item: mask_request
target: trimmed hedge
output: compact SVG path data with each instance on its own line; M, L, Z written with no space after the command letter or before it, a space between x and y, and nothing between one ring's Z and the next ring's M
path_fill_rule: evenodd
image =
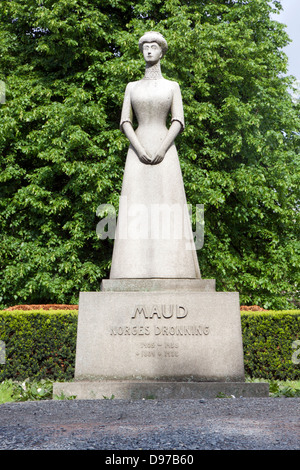
M33 310L35 311L24 311L0 312L0 340L5 342L6 363L0 365L0 381L10 378L17 380L23 380L28 377L39 379L46 378L60 381L71 380L74 376L76 344L77 325L78 311L53 311Z
M70 380L74 378L77 325L78 311L57 310L53 311L33 310L35 311L0 311L0 340L5 341L6 355L6 364L0 364L0 381L10 378L17 380L23 380L28 377L39 379L46 378L59 381ZM241 312L241 319L243 335L245 367L246 374L253 378L259 378L275 380L300 380L300 364L293 363L292 356L295 351L292 347L293 342L300 338L300 310L275 312Z
M293 363L292 356L295 351L292 346L293 342L300 338L300 310L289 310L287 311L247 312L241 312L241 319L243 335L245 370L246 374L251 377L275 380L296 380L300 379L300 364ZM298 356L300 357L300 351Z

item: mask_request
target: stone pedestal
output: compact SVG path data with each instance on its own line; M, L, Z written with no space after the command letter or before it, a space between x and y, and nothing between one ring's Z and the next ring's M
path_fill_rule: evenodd
M245 396L268 396L268 389L265 384L245 384L239 294L235 292L216 292L214 280L143 279L119 280L103 280L100 292L80 292L75 373L75 381L68 383L58 383L54 385L53 395L74 395L78 398L148 398L184 398L215 397L219 394Z
M78 399L122 399L127 400L146 399L155 399L159 400L170 399L196 399L203 398L207 399L239 397L267 397L269 393L269 385L265 383L222 382L184 382L136 381L108 381L104 380L92 381L79 380L74 382L64 383L55 383L55 395L59 396L62 392L66 396L72 396Z

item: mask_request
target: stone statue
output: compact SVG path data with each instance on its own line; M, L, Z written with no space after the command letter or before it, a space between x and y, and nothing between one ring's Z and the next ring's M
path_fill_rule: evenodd
M161 73L160 61L167 51L167 42L161 34L156 32L147 32L139 39L139 46L146 63L145 74L142 79L128 84L126 88L121 117L120 127L130 142L124 173L110 277L111 279L134 278L160 278L193 279L201 277L196 252L193 243L193 237L179 161L174 141L176 137L184 128L184 119L181 92L177 82L165 79ZM171 123L168 129L165 124L171 112ZM134 130L133 115L137 119L138 127Z
M140 399L151 393L156 399L214 397L221 393L248 396L268 396L268 388L263 384L245 384L242 335L238 292L215 292L215 279L201 279L179 162L174 140L184 126L181 92L178 83L163 78L160 69L160 61L167 49L166 41L159 33L148 32L139 41L146 63L146 70L143 79L127 84L121 118L121 128L130 142L124 172L110 277L101 281L100 292L80 292L75 371L75 382L54 384L53 394L76 395L78 399L97 399L113 395L122 399ZM252 393L252 385L260 385ZM138 125L132 124L134 114ZM171 124L166 125L170 113Z

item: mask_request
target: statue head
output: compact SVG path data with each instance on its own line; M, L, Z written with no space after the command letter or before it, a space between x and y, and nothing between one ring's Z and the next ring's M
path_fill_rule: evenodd
M140 38L139 43L139 47L140 51L144 54L144 45L147 44L155 43L160 47L161 51L161 57L163 57L167 51L168 47L167 43L164 37L160 33L152 31L148 32L147 32Z

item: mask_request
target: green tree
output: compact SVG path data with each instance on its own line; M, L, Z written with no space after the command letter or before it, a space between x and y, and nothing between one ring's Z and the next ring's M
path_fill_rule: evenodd
M105 202L117 206L128 142L119 130L119 119L126 83L143 77L144 63L137 46L138 39L145 31L155 29L165 35L170 49L162 64L164 77L180 82L184 101L186 129L176 142L179 151L188 201L191 205L205 204L205 238L203 247L198 253L203 278L216 278L218 290L239 290L243 303L275 308L291 306L298 289L299 239L299 111L288 93L292 79L285 76L287 60L281 49L289 42L283 26L270 19L270 12L281 9L280 2L261 0L203 0L143 0L133 4L125 0L3 0L0 5L0 79L6 83L6 102L0 105L1 204L0 213L0 303L4 306L20 303L78 303L78 291L99 289L100 279L108 276L113 240L99 240L96 235L97 207Z

